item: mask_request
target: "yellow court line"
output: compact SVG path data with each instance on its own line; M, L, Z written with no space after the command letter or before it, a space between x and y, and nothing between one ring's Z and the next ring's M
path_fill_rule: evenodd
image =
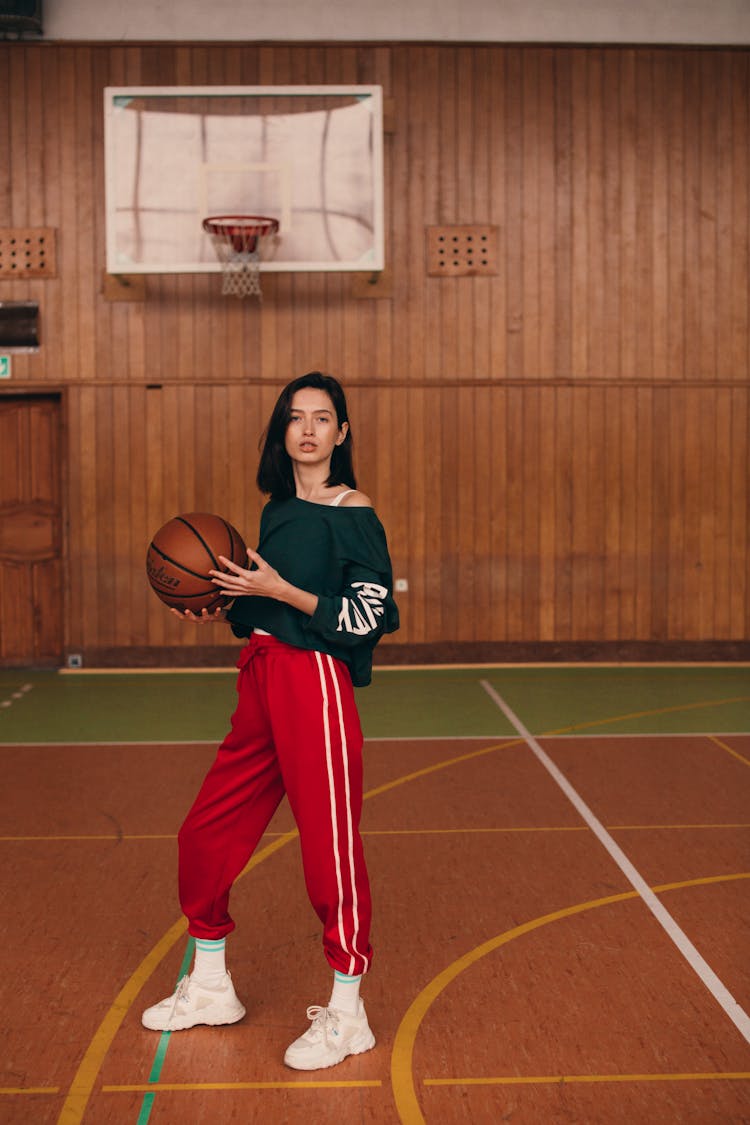
M81 1122L96 1079L108 1050L124 1019L144 985L161 961L186 931L187 923L183 916L171 927L143 960L121 990L94 1035L77 1070L58 1119L58 1125L77 1125ZM298 835L296 830L269 844L253 856L244 872L250 870Z
M424 1086L490 1086L551 1084L560 1085L578 1083L671 1082L722 1080L750 1080L750 1072L707 1072L705 1073L689 1073L589 1075L523 1076L507 1076L482 1078L424 1079Z
M472 835L493 834L554 833L583 833L591 831L586 824L575 826L499 826L476 827L400 829L365 829L360 833L363 837L378 836ZM122 842L148 840L177 840L177 834L151 835L98 835L0 836L0 842L86 842L91 841ZM750 822L729 822L725 823L709 823L617 825L604 825L608 831L697 830L750 829ZM268 832L267 837L279 838L288 835L283 832Z
M568 733L590 728L608 725L633 719L641 718L692 710L705 709L743 702L750 702L750 696L742 696L716 700L702 701L628 713L604 719L593 720L564 727L537 736L546 737ZM692 737L707 737L703 732L680 732L685 738ZM659 734L655 734L653 738L658 738Z
M484 942L449 965L428 983L416 997L406 1012L396 1032L391 1059L391 1080L396 1106L402 1125L426 1125L416 1094L413 1073L413 1051L419 1029L429 1009L440 994L462 973L484 957L516 939L554 922L601 907L639 898L636 890L622 893L574 905L533 919ZM652 887L654 893L750 878L750 872L689 880Z
M185 932L186 921L183 917L173 925L136 969L116 998L93 1037L77 1070L58 1119L58 1125L80 1125L97 1076L114 1037L138 994L158 965ZM525 745L524 740L514 737L494 743L490 746L428 766L370 790L362 796L364 800L378 796L399 786L441 770L503 749ZM247 873L298 835L296 829L278 838L255 854L242 874ZM548 734L565 733L565 729Z
M531 833L586 832L591 831L586 824L581 826L551 826L485 827L474 827L443 829L424 829L402 830L395 829L381 830L365 830L361 832L361 836L399 836L448 835L457 834L461 835L478 834Z
M72 1082L58 1120L58 1125L80 1125L97 1076L113 1040L128 1011L146 982L159 964L185 932L187 922L182 917L167 932L136 969L116 998L90 1042ZM510 745L523 745L523 740L515 738L444 762L435 764L369 791L363 795L364 801L416 778ZM240 877L245 875L285 845L298 837L298 831L294 829L286 833L254 854Z
M236 672L236 665L228 665L226 666L202 667L143 667L139 668L129 667L105 668L84 667L75 669L65 667L56 670L59 676L84 677L93 675L102 676L159 675L192 674L224 674Z
M499 750L525 745L524 739L515 737L500 741L489 746L450 759L446 759L403 776L370 790L365 794L363 799L368 799L382 794L405 783L412 781L456 764L462 764L472 759L488 755Z
M304 1081L298 1082L140 1082L130 1086L102 1086L101 1093L180 1093L187 1090L338 1090L370 1088L382 1086L380 1079L366 1079L337 1082L333 1080L325 1082Z
M742 762L746 765L750 766L750 760L729 746L715 735L708 735L709 740L713 742L722 749Z
M276 1082L268 1081L225 1083L150 1083L126 1085L107 1085L102 1087L102 1093L124 1093L143 1092L152 1094L165 1092L266 1090L374 1088L382 1087L382 1080L317 1081L309 1080Z

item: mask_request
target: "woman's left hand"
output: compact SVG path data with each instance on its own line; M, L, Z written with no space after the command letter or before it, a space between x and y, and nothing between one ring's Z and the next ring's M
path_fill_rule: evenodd
M260 596L278 599L285 584L278 572L268 564L254 550L247 548L248 559L257 565L257 569L253 570L245 569L223 556L219 556L222 564L227 567L227 572L211 570L212 581L223 593L233 598L247 595Z

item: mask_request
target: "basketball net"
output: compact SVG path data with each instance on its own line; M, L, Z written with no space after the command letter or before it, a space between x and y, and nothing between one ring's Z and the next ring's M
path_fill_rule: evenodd
M271 257L278 243L279 220L260 216L215 216L203 220L203 228L210 237L222 270L222 294L240 297L253 296L262 301L262 293L260 281L260 262Z

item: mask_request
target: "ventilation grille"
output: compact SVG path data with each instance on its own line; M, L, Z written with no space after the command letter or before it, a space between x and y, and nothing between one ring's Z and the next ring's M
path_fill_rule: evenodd
M56 276L56 232L54 228L0 228L0 279L54 277Z
M445 277L494 275L498 273L497 257L497 226L458 225L454 226L438 226L426 228L427 246L427 272L430 277Z

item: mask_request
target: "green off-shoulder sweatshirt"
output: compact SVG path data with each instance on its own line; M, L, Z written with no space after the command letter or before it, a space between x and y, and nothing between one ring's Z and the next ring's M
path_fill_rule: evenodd
M372 652L381 634L395 632L399 626L398 609L392 597L392 569L384 529L372 507L333 507L295 498L268 502L262 512L258 554L293 585L318 596L318 605L312 617L284 603L264 597L247 596L236 599L227 616L236 637L248 637L256 627L291 645L330 654L348 664L354 686L365 686L371 681Z

